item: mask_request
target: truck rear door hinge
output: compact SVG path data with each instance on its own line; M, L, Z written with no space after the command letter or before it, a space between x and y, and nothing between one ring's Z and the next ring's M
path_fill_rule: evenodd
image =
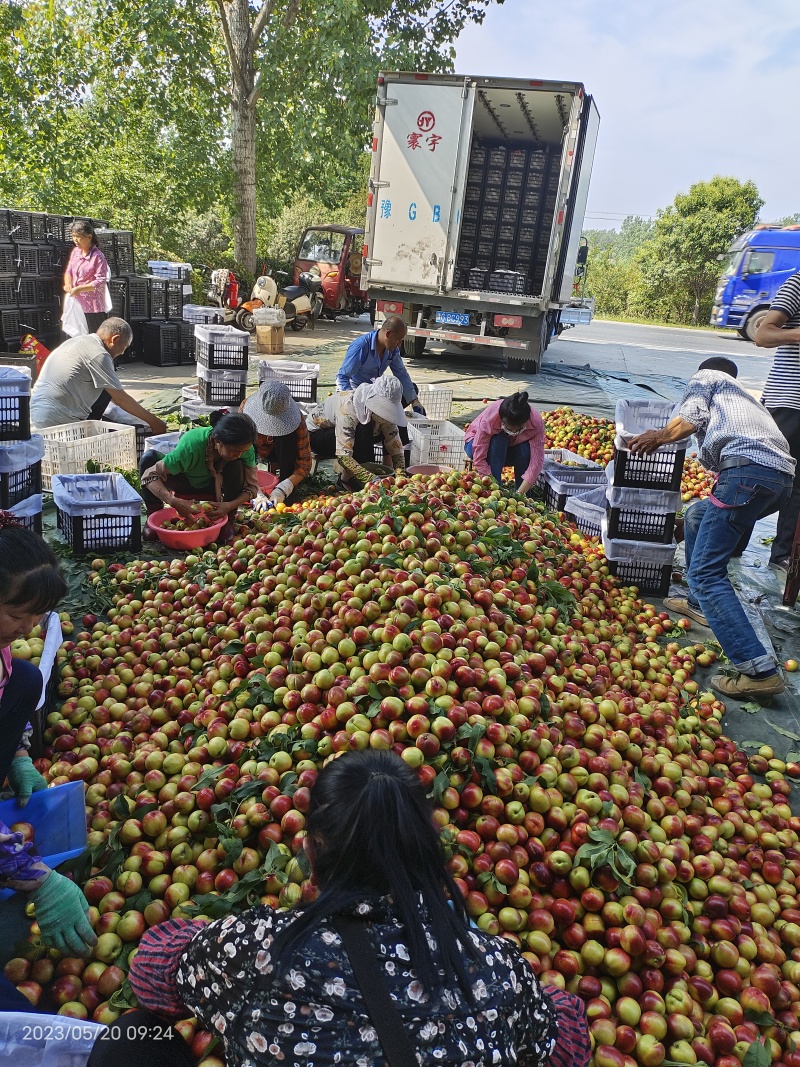
M388 188L390 185L390 181L383 181L370 179L369 184L372 189L375 190L386 187Z
M387 98L383 99L377 98L376 101L376 106L383 107L394 106L398 104L398 100L395 98Z
M378 266L383 265L383 261L381 260L370 258L368 258L363 261L368 266Z

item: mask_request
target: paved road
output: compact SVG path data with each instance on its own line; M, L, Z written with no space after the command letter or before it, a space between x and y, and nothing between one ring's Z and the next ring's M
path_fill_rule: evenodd
M596 320L589 325L567 330L545 353L544 365L565 365L579 367L588 363L597 370L660 373L677 376L688 380L700 362L712 355L722 355L733 359L739 367L740 379L750 391L759 397L771 364L772 353L741 339L737 335L707 330L693 330Z

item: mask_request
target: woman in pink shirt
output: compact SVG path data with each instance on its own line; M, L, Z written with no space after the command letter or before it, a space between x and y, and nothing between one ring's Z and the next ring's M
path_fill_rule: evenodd
M106 305L106 288L109 271L108 263L98 244L97 239L91 224L85 221L78 221L73 224L71 232L74 245L64 274L64 292L77 300L85 314L89 333L96 333L98 327L107 318Z
M543 467L545 431L541 415L530 406L527 392L518 392L509 397L490 403L471 424L465 433L465 451L472 460L475 469L482 475L490 475L501 483L503 468L508 465L514 466L515 489L522 494L527 494L536 482Z

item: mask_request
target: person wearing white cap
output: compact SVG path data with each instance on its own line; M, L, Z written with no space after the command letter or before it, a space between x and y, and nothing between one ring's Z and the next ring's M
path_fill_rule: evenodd
M288 386L278 380L265 380L258 391L244 401L240 408L243 413L249 415L255 424L257 433L255 447L258 458L276 470L281 480L268 497L273 504L285 501L312 470L312 457L308 431L299 406L292 397ZM267 499L262 493L255 500L255 508L260 511L268 506Z
M353 391L335 393L310 416L311 422L316 428L311 434L311 449L321 458L327 458L324 445L328 442L331 428L335 428L335 468L345 481L365 484L375 476L361 464L374 460L374 453L368 455L357 448L356 440L358 427L372 425L372 436L367 435L371 451L373 438L382 438L385 462L390 462L397 473L405 470L404 451L398 428L406 426L407 422L402 406L402 386L398 379L391 377L381 377L374 382L360 385Z

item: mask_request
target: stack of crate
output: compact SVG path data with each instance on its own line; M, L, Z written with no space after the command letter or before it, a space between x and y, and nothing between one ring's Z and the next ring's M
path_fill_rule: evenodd
M414 415L408 418L408 430L410 441L410 466L428 466L433 465L460 470L465 468L467 458L464 448L464 432L456 425L449 421L453 397L453 389L435 385L421 385L419 389L419 402L426 412L424 417Z
M221 325L208 325L199 323L194 325L194 341L197 366L197 391L199 403L207 407L230 407L235 409L245 399L248 369L250 334L231 326Z
M591 460L565 449L550 449L545 451L544 465L536 487L542 492L547 509L556 512L569 511L569 503L573 498L580 497L605 482L605 472L602 467Z
M481 145L473 142L466 184L461 232L456 265L456 284L472 289L513 294L539 294L543 285L549 234L553 221L559 175L558 150L553 147L532 147L513 144Z
M31 375L29 367L9 365L0 367L0 510L10 511L21 524L38 533L42 533L42 462L45 450L42 436L30 432L30 409Z
M65 237L65 217L0 207L0 345L6 352L18 352L22 338L30 332L49 348L59 342L60 330L62 276L69 250Z
M680 486L688 439L671 444L649 454L631 452L628 446L632 437L646 430L665 426L671 419L674 405L668 401L646 400L622 400L617 401L614 461L607 468L607 505L601 532L605 554L610 564L610 571L627 584L636 585L641 591L662 596L668 594L676 548L673 537L676 514L681 505Z

